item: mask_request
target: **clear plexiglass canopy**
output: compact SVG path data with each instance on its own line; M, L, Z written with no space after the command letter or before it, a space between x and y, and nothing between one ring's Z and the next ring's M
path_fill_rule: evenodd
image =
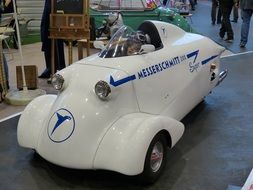
M123 25L116 33L115 33L105 48L105 49L100 52L99 56L103 58L111 58L127 56L138 55L141 49L141 46L147 43L146 36L145 34L140 31L134 31L131 27Z

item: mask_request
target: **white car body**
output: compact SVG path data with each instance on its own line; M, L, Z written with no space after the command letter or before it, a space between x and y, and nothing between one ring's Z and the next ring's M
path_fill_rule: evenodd
M149 145L156 134L162 131L167 135L169 148L173 147L183 134L185 126L179 121L189 112L220 82L220 56L224 49L208 38L197 34L187 33L175 26L167 23L156 21L146 21L157 29L163 46L152 52L137 55L112 58L102 58L96 54L79 61L58 72L64 79L63 89L56 95L44 95L37 98L28 105L22 114L18 124L17 135L18 141L21 146L33 149L45 159L55 164L69 168L88 169L103 169L115 171L128 175L136 175L143 172L145 159ZM101 100L95 93L94 87L99 80L105 81L110 85L111 93L107 100ZM216 66L211 68L211 64Z

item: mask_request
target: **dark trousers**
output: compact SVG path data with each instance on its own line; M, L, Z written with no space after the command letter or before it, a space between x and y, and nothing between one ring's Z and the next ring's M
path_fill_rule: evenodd
M56 40L55 47L55 67L56 71L65 68L65 64L64 51L64 45L62 40ZM50 45L44 52L44 56L46 64L46 68L51 74L51 61L52 63L51 56L51 43L50 41Z
M195 4L194 0L189 0L189 2L191 6L191 10L195 10Z
M227 32L227 37L231 39L233 39L233 32L230 20L230 16L233 6L232 2L231 4L222 4L220 5L222 16L222 24L220 30L220 36L224 36Z
M239 16L238 13L238 7L234 6L233 7L233 20L236 21L237 21Z
M216 21L216 15L217 17L217 23L221 23L221 18L222 16L220 8L217 1L216 0L212 0L211 16L212 22L215 23ZM217 8L218 10L218 15L217 12Z

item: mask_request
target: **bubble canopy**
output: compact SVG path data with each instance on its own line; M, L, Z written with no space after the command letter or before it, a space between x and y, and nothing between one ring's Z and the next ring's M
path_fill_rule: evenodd
M116 33L115 33L105 48L105 49L100 52L99 56L102 58L112 58L119 57L136 55L138 54L140 50L142 45L148 43L147 38L147 36L141 31L134 31L131 27L123 25Z

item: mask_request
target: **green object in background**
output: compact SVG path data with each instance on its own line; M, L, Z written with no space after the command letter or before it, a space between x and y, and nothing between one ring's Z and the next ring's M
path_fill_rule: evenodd
M41 42L40 34L37 32L29 34L28 34L24 36L21 36L21 45L33 44L34 43ZM10 48L14 48L13 41L14 39L13 38L10 38L6 40L10 40L9 43ZM3 47L6 48L8 47L5 47L5 44L3 44Z
M190 25L185 18L178 13L176 9L171 9L167 7L160 4L158 6L157 1L151 1L157 4L153 7L146 7L144 3L139 3L139 7L132 3L132 7L125 7L121 6L115 9L115 5L108 4L108 1L101 0L99 4L91 5L90 8L90 16L95 19L95 29L103 25L103 21L107 18L109 13L114 11L118 11L122 13L123 19L124 24L136 30L141 23L146 20L155 20L167 22L175 25L181 28L187 32L191 32L196 33L196 32ZM23 45L35 43L41 41L40 35L39 31L29 32L21 30L21 44ZM144 0L140 0L140 2L145 2ZM121 0L122 4L125 3Z
M24 45L35 43L40 42L41 40L40 34L37 32L36 33L32 33L25 36L22 36L21 39L21 44Z
M182 16L175 10L161 5L161 3L158 5L156 1L151 1L153 2L155 6L153 7L147 7L144 1L140 0L139 7L136 7L136 4L130 4L125 7L123 5L127 5L127 2L124 3L124 0L120 2L123 4L118 7L113 3L111 4L107 2L109 1L100 1L100 3L93 5L91 5L90 12L90 16L94 18L95 20L95 28L101 27L103 20L107 18L109 13L112 12L119 12L122 14L124 25L125 25L129 26L135 30L136 30L141 23L146 20L155 20L167 22L175 25L178 26L187 32L191 32L195 33L195 31L186 20L183 16ZM138 2L137 0L136 3Z

